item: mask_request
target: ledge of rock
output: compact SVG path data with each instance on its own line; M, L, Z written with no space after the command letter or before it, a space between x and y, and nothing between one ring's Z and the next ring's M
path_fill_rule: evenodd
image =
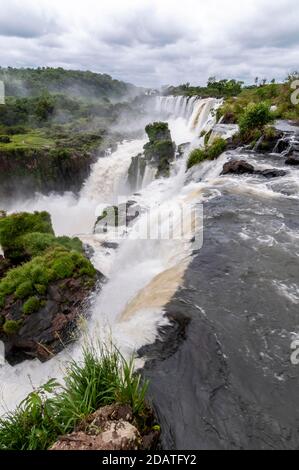
M130 406L116 404L103 407L91 415L77 427L73 433L63 436L54 444L50 450L139 450L141 449L148 450L156 448L160 432L151 430L144 434L138 430L138 426L134 419L133 413Z

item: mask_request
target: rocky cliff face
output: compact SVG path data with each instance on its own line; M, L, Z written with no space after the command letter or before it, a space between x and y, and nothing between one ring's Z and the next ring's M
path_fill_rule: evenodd
M89 175L91 165L95 160L95 155L89 152L72 151L68 150L28 149L17 148L8 151L1 149L0 154L0 196L4 198L15 197L19 194L24 195L31 195L37 191L46 194L52 191L62 192L65 191L79 191L84 181Z
M91 292L97 287L102 277L94 268L91 263L85 256L82 244L79 239L64 237L55 237L53 231L49 214L44 212L34 214L24 213L15 214L8 216L2 214L0 221L0 240L5 256L0 258L0 340L4 342L6 360L13 364L17 363L25 359L37 357L41 360L47 360L62 349L72 338L71 334L76 330L78 320L80 315L84 315L89 302Z

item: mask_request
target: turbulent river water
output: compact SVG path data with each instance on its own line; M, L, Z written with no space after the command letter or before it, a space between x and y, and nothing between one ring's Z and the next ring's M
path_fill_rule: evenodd
M150 395L162 425L162 443L165 448L189 449L194 448L294 448L298 446L299 413L298 386L299 367L291 363L291 343L299 337L298 305L299 301L299 231L299 169L289 168L286 176L270 180L257 176L220 176L224 163L231 158L241 157L251 162L257 169L286 168L281 154L261 155L243 150L224 153L216 162L206 162L186 174L186 159L191 148L200 144L201 131L214 129L219 101L166 97L157 99L155 115L168 120L173 138L177 144L192 142L183 156L174 163L169 179L155 179L148 173L137 194L130 194L127 176L131 158L141 152L145 140L122 142L113 154L97 161L78 198L71 194L45 196L37 195L31 200L8 203L7 210L47 210L51 213L55 231L59 234L77 235L94 248L93 262L109 279L93 301L85 335L94 340L111 337L126 356L141 348L141 366L147 357L144 372L151 380ZM1 403L4 410L13 408L33 387L41 384L51 377L62 377L65 364L71 357L79 359L85 334L82 339L45 364L35 361L28 361L14 367L7 364L0 368ZM93 235L92 230L97 216L105 206L133 199L144 209L135 226L141 230L150 223L150 229L159 229L162 234L158 239L136 239L132 231L116 240L119 249L107 248L107 241L112 241L112 234ZM179 204L191 206L203 204L203 247L192 244L193 234L174 214L174 232L181 230L181 236L166 240L170 215ZM220 131L228 136L234 131L230 126ZM152 215L149 223L147 216L149 208Z

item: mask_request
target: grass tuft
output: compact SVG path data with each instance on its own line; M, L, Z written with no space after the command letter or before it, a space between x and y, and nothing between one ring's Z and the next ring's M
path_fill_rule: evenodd
M76 425L102 406L116 403L131 405L135 418L139 421L146 418L146 408L145 397L148 386L148 382L142 382L141 376L134 373L134 360L127 362L115 347L106 347L96 348L92 346L83 349L83 358L81 362L71 361L67 368L64 386L62 386L53 379L43 386L34 391L19 405L15 411L7 414L4 418L0 418L0 450L44 450L50 448L59 436L73 431Z

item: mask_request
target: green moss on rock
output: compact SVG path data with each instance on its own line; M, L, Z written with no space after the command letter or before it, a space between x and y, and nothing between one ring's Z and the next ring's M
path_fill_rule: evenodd
M3 330L5 334L9 335L13 335L17 333L19 330L21 326L21 322L19 321L10 320L6 320L3 326Z
M23 311L25 315L30 315L38 311L40 307L41 303L39 298L36 296L32 296L24 303L23 307Z

